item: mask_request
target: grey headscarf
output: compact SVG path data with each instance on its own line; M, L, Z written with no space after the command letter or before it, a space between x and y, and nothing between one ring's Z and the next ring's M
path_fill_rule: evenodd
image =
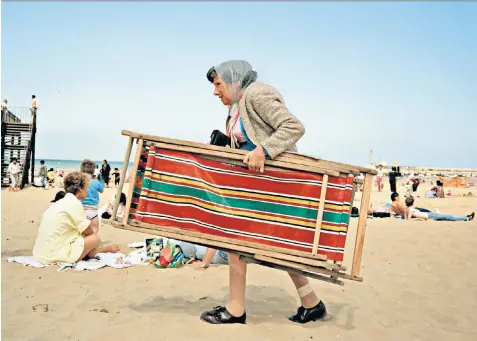
M242 90L257 80L257 73L247 61L241 60L229 60L231 61L226 61L211 68L207 73L207 79L212 83L215 76L219 76L223 82L227 84L232 101L232 105L238 102Z

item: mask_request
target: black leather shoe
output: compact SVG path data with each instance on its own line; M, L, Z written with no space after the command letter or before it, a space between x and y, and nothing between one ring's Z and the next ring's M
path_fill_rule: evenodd
M246 320L246 313L239 317L235 317L230 314L225 307L218 306L211 310L204 312L200 317L202 321L213 324L232 324L236 323L241 324L245 324Z
M306 309L302 306L298 308L298 310L296 314L289 317L289 321L290 320L294 322L301 323L303 324L311 321L315 321L321 319L326 316L327 313L325 304L321 301L313 308Z

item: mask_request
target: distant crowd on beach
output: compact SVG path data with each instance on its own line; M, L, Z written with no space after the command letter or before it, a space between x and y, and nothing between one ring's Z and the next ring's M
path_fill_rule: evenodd
M40 160L40 167L35 172L34 177L30 183L34 187L46 189L53 188L64 188L64 184L65 170L58 168L55 169L47 167L44 160ZM112 186L118 187L120 182L120 173L122 169L116 168L112 169L107 160L103 160L101 167L96 163L95 166L93 178L100 180L108 188ZM12 158L7 170L7 174L10 179L10 184L9 191L19 191L19 176L22 170L18 158ZM127 183L130 176L127 170L125 179L125 183Z
M443 221L470 221L474 219L475 211L465 216L456 216L449 214L442 214L437 208L433 211L426 208L416 207L416 198L420 198L417 192L420 185L431 181L423 177L420 178L412 172L403 184L405 191L404 202L401 201L401 197L397 191L395 179L391 179L394 174L390 175L391 193L389 202L382 206L376 206L372 202L368 209L368 217L385 218L393 216L398 219L430 220ZM449 189L446 194L444 184L441 180L437 180L425 193L425 199L443 199L453 194ZM377 166L376 184L379 193L383 191L383 179L384 175L383 170L383 163ZM351 212L354 217L358 216L359 212L357 208L353 207ZM393 167L392 173L398 173L400 170ZM470 192L465 196L472 196L472 192Z

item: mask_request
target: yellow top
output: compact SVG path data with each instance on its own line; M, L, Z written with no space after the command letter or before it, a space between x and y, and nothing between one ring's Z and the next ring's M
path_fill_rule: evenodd
M90 220L87 219L81 202L72 194L68 193L64 198L51 205L43 214L33 250L33 256L40 262L45 264L57 262L65 262L72 263L76 262L83 252L84 246L84 242L82 234L90 225Z
M55 177L55 173L52 171L48 172L47 175L49 180L53 180Z

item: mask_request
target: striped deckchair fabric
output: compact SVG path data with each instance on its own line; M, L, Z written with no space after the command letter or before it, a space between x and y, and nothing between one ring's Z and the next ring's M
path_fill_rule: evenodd
M165 227L171 226L201 233L312 253L323 175L305 172L268 169L262 175L241 167L203 158L192 153L162 149L144 144L138 167L129 216L136 221L153 224ZM344 252L352 193L353 177L329 176L320 235L318 253L325 255L332 261L342 261Z

